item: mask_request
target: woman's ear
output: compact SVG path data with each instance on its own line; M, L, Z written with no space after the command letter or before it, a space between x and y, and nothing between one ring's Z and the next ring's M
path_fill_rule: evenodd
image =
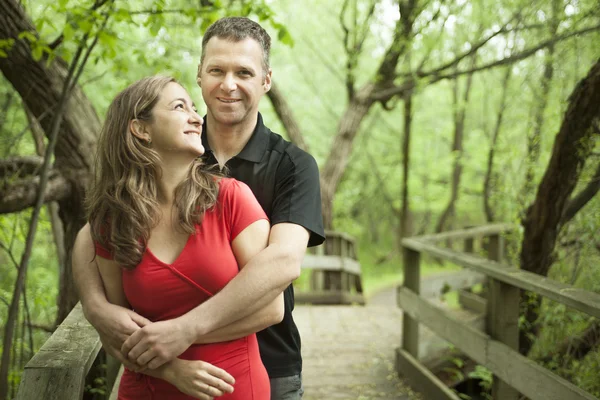
M132 134L136 137L141 140L149 143L151 142L151 138L149 133L146 128L146 125L140 121L136 119L134 119L130 121L129 125L129 129Z

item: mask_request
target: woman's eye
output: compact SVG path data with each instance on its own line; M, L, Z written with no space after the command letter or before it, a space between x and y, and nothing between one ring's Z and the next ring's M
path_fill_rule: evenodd
M183 109L184 107L184 105L180 103L181 104L176 104L175 107L175 109Z

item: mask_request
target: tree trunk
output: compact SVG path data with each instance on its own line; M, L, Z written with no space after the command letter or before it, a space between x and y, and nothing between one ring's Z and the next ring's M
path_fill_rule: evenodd
M309 151L308 146L304 140L301 130L294 117L291 109L284 97L281 93L277 84L274 81L267 95L271 101L274 109L286 130L290 141L303 150Z
M466 112L472 81L473 73L467 75L467 80L463 99L461 100L459 94L459 84L458 79L455 80L454 95L454 134L452 150L454 158L451 180L451 195L448 203L440 218L436 227L436 232L442 232L446 227L450 218L454 215L456 202L459 196L460 183L462 172L463 141ZM470 65L475 66L476 57L472 56Z
M410 146L412 119L412 93L410 93L405 96L404 103L404 128L402 142L402 160L403 158L402 169L401 208L399 242L402 238L411 236L412 232L412 222L410 214L409 195L409 177L410 155ZM398 243L398 249L402 249L400 243Z
M492 138L488 155L487 166L484 181L483 195L484 211L486 218L486 220L489 224L495 220L492 204L491 206L491 194L493 171L493 165L495 153L495 147L500 133L507 100L507 88L509 83L511 72L511 68L507 66L502 84L502 93L496 122L492 136Z
M338 186L342 178L350 157L352 150L353 141L359 131L360 125L373 103L370 96L374 88L374 85L366 85L357 93L345 112L340 121L337 134L332 145L331 152L321 172L321 184L322 206L323 218L325 229L333 229L333 200Z
M594 122L600 117L600 60L598 60L584 79L579 82L570 97L569 104L553 146L552 154L547 168L538 189L534 202L527 210L523 223L524 233L520 258L520 268L546 277L554 258L554 250L558 234L562 226L562 218L569 199L576 185L585 162L592 149L590 143L595 132L593 126ZM539 314L539 300L528 302L527 297L523 296L522 307L527 325L534 326ZM527 355L533 343L531 332L522 329L520 337L520 352ZM537 333L534 327L533 336Z
M65 109L55 153L55 170L70 188L68 197L58 197L59 213L64 229L65 255L65 265L70 265L71 251L76 234L85 222L85 212L83 204L85 190L92 176L93 166L93 156L97 138L101 126L100 121L91 103L84 94L78 85L73 90ZM45 59L38 61L33 60L30 47L27 40L17 38L21 32L27 31L37 35L35 28L17 0L5 0L0 3L0 40L15 39L14 45L8 52L8 56L0 59L0 69L6 78L20 95L24 104L39 123L47 136L51 130L51 124L67 74L66 64L62 59L56 59L48 66ZM77 300L71 275L69 272L61 284L61 301L58 322L62 321ZM21 210L31 205L24 202Z
M63 287L63 283L66 279L66 274L70 272L66 267L66 256L64 242L64 230L62 222L59 215L59 205L55 202L51 202L47 204L47 211L51 224L53 237L57 254L58 261L59 283L59 292L57 304L58 306L57 319L57 326L64 317L58 317L67 314L71 310L60 310L61 304L68 307L68 304L64 304L61 300L63 293L61 289ZM24 107L36 148L36 153L41 157L45 154L46 147L44 143L44 132L37 119L33 116L28 108Z
M553 63L554 59L555 46L551 44L546 51L543 75L541 81L541 93L536 96L539 100L535 109L534 116L534 126L533 131L528 137L527 142L526 173L524 186L521 192L522 196L528 196L533 190L536 181L535 170L539 160L540 150L541 135L544 119L544 114L548 101L550 86L554 73ZM556 37L559 23L559 11L560 1L553 0L552 8L552 18L550 22L550 31L552 39Z

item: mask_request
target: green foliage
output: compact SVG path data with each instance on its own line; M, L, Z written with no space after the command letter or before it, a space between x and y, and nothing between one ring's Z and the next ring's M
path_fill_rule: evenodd
M348 55L343 42L344 31L339 22L343 0L213 1L211 7L184 0L115 0L91 11L93 0L30 0L22 2L38 32L22 32L19 38L28 41L34 58L49 65L59 57L69 62L87 35L87 46L97 36L99 41L79 81L101 117L115 94L134 80L156 73L172 74L181 81L203 111L195 76L200 55L202 34L210 24L225 15L246 15L262 23L273 37L272 58L274 77L300 124L311 152L322 168L329 155L332 141L345 115L348 102L346 83ZM493 164L491 202L498 220L517 224L536 192L523 193L527 154L526 137L531 134L545 60L545 49L530 57L513 64L479 72L475 76L466 112L460 193L452 228L483 223L483 181L501 100L503 77L508 67L512 73L507 85L507 102ZM334 199L334 227L357 238L366 294L402 281L402 269L397 236L401 203L403 102L397 100L391 112L376 104L361 125L350 162ZM516 0L427 2L414 24L417 33L397 68L401 77L416 76L419 66L426 72L449 61L483 37L492 34L519 11L524 29L496 37L478 52L477 63L484 64L534 46L548 37L548 17L551 13L551 0L530 3ZM412 133L409 187L413 233L431 232L449 197L451 166L457 155L451 151L455 108L451 81L443 80L433 85L419 80L413 94ZM539 160L533 167L536 187L543 175L572 90L599 56L600 34L578 35L555 46L554 76L543 117ZM600 293L598 234L600 230L600 199L597 195L562 231L551 278ZM356 89L376 79L376 70L393 38L394 25L399 17L396 1L378 1L373 15L367 18L370 0L358 0L343 19L353 35L358 35L352 21L368 21L362 50L352 61ZM47 215L38 234L27 281L27 295L32 321L51 326L57 309L58 267ZM21 100L6 81L0 81L0 107L9 104L0 114L0 150L2 157L36 154ZM557 342L586 328L589 318L547 301L542 303L542 334L533 352L540 356L552 350ZM578 362L558 361L552 368L596 395L600 392L597 376L600 360L596 350ZM598 22L597 0L563 1L560 32ZM19 261L27 228L28 212L0 216L0 240ZM0 320L5 321L16 274L8 253L0 250ZM286 133L267 99L260 106L266 122L275 132ZM576 193L591 181L600 159L593 155L583 169ZM509 259L518 264L522 231L510 237ZM425 274L457 268L423 260ZM0 58L10 56L14 40L0 40ZM33 351L37 350L48 334L35 330ZM588 145L592 152L600 155L600 141L597 137ZM488 383L489 370L476 370L477 378ZM19 381L20 369L14 368L11 377L13 384ZM460 61L456 68L467 69L469 58ZM295 284L308 285L305 272ZM466 76L458 79L459 89L464 90ZM451 292L444 300L454 302Z

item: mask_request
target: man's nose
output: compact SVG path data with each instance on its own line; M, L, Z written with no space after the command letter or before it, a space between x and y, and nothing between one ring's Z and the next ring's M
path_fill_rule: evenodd
M232 73L227 73L224 77L221 83L221 88L225 91L229 92L235 90L237 85L236 82L235 78Z

